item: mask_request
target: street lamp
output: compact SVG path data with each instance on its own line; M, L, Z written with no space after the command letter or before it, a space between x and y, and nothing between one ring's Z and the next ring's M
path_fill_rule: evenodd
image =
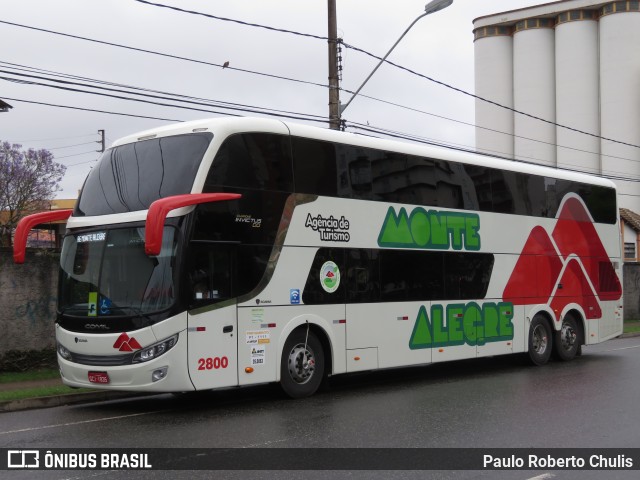
M433 0L425 6L425 11L413 21L385 55L345 105L340 104L340 115L348 107L364 86L399 43L418 20L426 16L441 10L447 7L453 3L453 0Z

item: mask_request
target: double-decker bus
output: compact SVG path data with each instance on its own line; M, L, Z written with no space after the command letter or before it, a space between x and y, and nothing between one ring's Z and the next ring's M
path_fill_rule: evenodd
M535 365L545 364L552 353L564 361L581 354L581 346L608 340L622 332L622 297L619 228L614 183L601 178L448 149L386 140L264 119L241 118L188 122L147 131L115 141L89 173L73 211L46 213L26 218L16 232L15 261L24 260L25 233L37 223L68 217L61 255L57 319L55 323L58 358L62 380L69 386L141 391L178 392L277 382L291 398L311 395L328 375L523 352Z

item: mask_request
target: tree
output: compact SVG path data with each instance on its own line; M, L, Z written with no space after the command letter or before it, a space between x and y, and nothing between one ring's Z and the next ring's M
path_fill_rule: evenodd
M0 238L2 245L10 246L12 233L22 217L32 213L48 209L50 200L52 200L56 191L60 190L59 184L66 170L65 166L54 161L53 153L45 149L37 150L31 149L23 150L21 145L0 141Z

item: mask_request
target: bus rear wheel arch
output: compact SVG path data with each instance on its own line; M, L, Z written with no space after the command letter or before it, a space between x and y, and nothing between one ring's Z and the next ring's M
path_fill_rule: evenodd
M293 331L285 342L281 357L280 386L287 395L292 398L303 398L314 394L322 383L325 372L325 353L321 342L313 330L306 325Z
M533 318L529 327L528 344L528 360L534 365L541 366L547 363L551 355L553 346L553 340L552 329L549 320L545 315L538 313Z
M584 335L582 325L578 320L579 317L574 312L568 312L562 320L560 329L555 333L553 346L555 356L563 361L568 361L573 359L581 351L581 346L584 342Z

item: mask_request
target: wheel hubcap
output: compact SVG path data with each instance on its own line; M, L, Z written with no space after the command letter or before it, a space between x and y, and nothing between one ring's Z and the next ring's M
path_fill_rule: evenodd
M548 341L547 336L545 330L541 325L537 325L534 330L532 340L534 350L539 354L543 354L546 350L548 345Z
M576 343L577 335L575 331L570 324L565 323L562 327L561 332L561 341L562 345L565 350L569 350L573 348L574 344Z
M315 357L308 345L298 344L292 348L289 354L288 361L288 370L291 377L297 384L305 384L313 377L315 370Z

